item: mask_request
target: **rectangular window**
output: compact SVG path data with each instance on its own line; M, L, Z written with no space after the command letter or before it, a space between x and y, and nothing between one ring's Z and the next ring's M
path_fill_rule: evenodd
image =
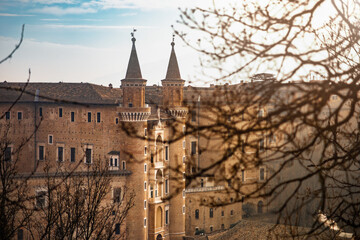
M243 183L245 180L245 170L241 170L241 177Z
M118 124L119 122L119 118L115 118L115 123Z
M182 193L182 197L185 198L185 190L183 190Z
M183 164L185 164L186 160L186 158L187 157L183 156L182 159Z
M88 112L88 122L91 122L91 112Z
M53 144L53 135L48 135L48 144Z
M75 112L71 112L71 122L74 122L75 120Z
M144 200L144 209L148 208L147 207L147 202L148 201Z
M58 147L58 160L59 162L63 162L64 158L63 160L63 147Z
M60 119L63 115L63 109L61 108L59 108L59 112L58 112Z
M195 155L197 151L196 149L197 145L197 142L196 141L192 141L191 144L191 155Z
M45 207L46 201L46 197L47 191L45 190L38 190L37 192L36 190L35 203L36 208L41 208Z
M116 235L120 235L120 223L117 223L115 226L115 233Z
M126 170L126 162L124 161L122 161L122 169L125 170Z
M22 120L22 112L18 112L18 120Z
M169 146L165 146L165 160L169 160Z
M165 179L165 194L168 194L169 185L168 184L168 179Z
M109 166L113 166L113 158L111 156L110 159Z
M144 181L144 191L148 190L147 189L147 183L148 182Z
M147 223L146 218L144 218L144 227L146 227Z
M130 107L133 107L133 104L132 103L128 103L129 108Z
M121 201L121 188L114 188L113 191L113 202L116 203L120 203Z
M182 209L182 213L185 214L185 205L183 205Z
M168 225L169 223L169 210L165 210L165 224Z
M6 120L10 120L10 112L8 110L5 114L5 116Z
M264 139L260 139L259 142L259 151L264 151Z
M265 169L264 168L260 168L260 173L259 174L260 176L259 177L261 181L265 180Z
M144 171L146 174L147 170L147 164L145 162L144 167Z
M101 121L101 113L99 112L97 112L97 122L100 123Z
M74 148L69 149L71 150L71 154L69 155L71 155L70 160L71 162L75 162L76 160L76 149Z
M183 142L183 149L185 149L186 145L185 140Z
M39 153L38 158L40 160L44 160L44 146L39 146L39 150L38 155Z
M147 147L145 145L144 150L144 155L148 154L147 153Z
M39 116L42 117L43 116L42 107L40 107L39 110Z
M213 208L210 208L209 213L209 217L212 218L213 218Z
M12 147L6 147L4 154L4 160L7 161L11 161L12 159Z
M191 115L191 121L194 122L196 121L196 116L197 118L196 114L197 116L196 111L197 110L192 110Z
M145 128L144 131L144 136L147 137L147 128Z
M85 163L90 164L92 163L92 149L90 148L86 148L85 153Z
M112 166L118 167L119 166L118 159L119 158L114 158L113 160L114 162L113 163L114 165Z
M196 209L195 212L195 219L199 219L199 209Z

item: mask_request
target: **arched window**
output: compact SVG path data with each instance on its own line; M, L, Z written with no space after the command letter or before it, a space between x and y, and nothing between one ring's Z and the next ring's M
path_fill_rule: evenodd
M163 212L161 207L160 206L157 208L156 215L156 228L162 227L163 225Z
M196 209L195 212L195 219L199 219L199 209Z
M209 214L210 218L213 218L213 208L210 208Z

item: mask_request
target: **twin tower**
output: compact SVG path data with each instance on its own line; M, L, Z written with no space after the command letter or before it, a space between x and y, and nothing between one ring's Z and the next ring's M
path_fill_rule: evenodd
M125 79L121 80L121 87L123 91L123 102L122 107L133 113L133 116L125 116L121 119L124 121L146 121L149 114L140 110L145 107L145 89L147 80L143 79L137 55L135 44L136 39L132 35L132 48ZM175 44L173 40L171 44L172 48L167 71L166 78L162 80L163 92L163 100L162 104L163 106L169 114L175 117L184 117L186 113L184 112L182 107L183 97L183 87L185 81L181 79L180 73L174 47Z

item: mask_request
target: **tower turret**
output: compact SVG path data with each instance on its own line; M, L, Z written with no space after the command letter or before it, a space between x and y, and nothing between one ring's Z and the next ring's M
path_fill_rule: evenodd
M166 77L162 82L163 90L163 106L168 109L169 113L174 116L178 117L182 117L186 115L186 110L182 108L183 103L183 88L185 81L181 77L180 73L177 59L174 47L175 46L174 39L171 43L171 52L168 66L167 70Z
M147 80L143 79L142 76L136 50L135 43L136 40L134 36L134 32L132 32L132 48L126 74L125 79L121 80L121 85L123 92L123 107L145 107L145 88Z
M145 89L147 80L143 79L142 76L140 66L137 55L135 44L136 38L135 40L134 34L135 30L131 33L132 39L132 48L125 78L121 80L121 86L123 93L123 102L121 108L119 109L122 122L123 121L146 121L150 115L151 109L145 105Z

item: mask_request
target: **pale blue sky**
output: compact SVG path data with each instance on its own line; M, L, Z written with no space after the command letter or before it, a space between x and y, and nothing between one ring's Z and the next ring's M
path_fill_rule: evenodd
M0 58L5 57L13 48L19 39L22 24L26 24L24 41L21 47L15 54L11 60L0 65L0 81L22 82L26 81L28 69L31 68L32 73L31 82L87 82L105 85L110 83L118 87L122 78L124 78L131 47L130 34L134 26L137 30L136 35L137 49L143 77L148 80L148 85L157 84L165 77L171 46L172 31L171 27L179 17L178 7L185 7L194 4L189 0L93 0L89 1L71 0L0 0ZM197 54L185 46L180 39L176 39L176 49L182 78L191 81L196 74Z

